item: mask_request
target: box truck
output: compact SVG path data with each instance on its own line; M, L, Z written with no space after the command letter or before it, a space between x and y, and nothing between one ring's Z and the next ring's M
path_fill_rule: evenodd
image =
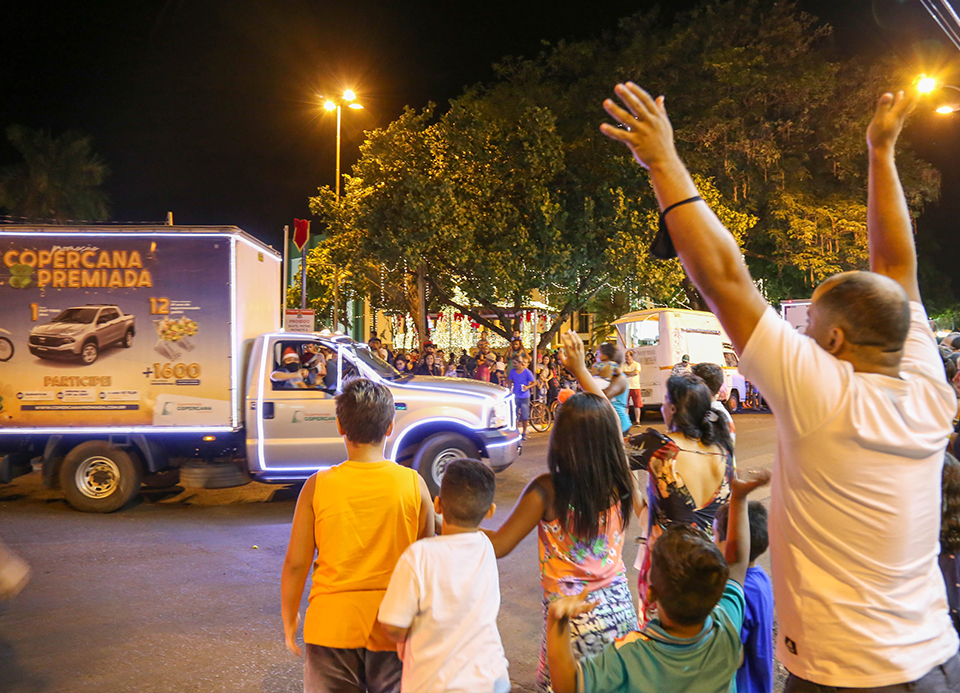
M659 308L632 312L614 321L621 347L633 351L635 359L641 366L641 394L645 409L660 409L666 389L666 382L674 365L680 362L683 355L689 355L691 364L710 361L722 367L727 395L726 404L731 411L738 410L746 392L746 383L737 369L739 361L730 341L715 315L710 312Z
M143 478L173 469L236 469L265 482L305 480L317 469L342 462L344 451L335 421L334 396L345 378L356 375L382 382L393 392L398 415L386 448L390 458L418 469L435 494L446 463L458 457L482 457L499 472L521 453L513 395L498 386L464 380L402 375L362 345L340 335L280 332L281 258L275 250L235 227L112 226L75 228L0 226L0 454L0 481L29 470L38 459L46 486L61 488L68 502L79 510L107 513L122 507L139 492ZM304 363L315 352L325 353L330 379L309 378L295 387L275 376L291 351Z

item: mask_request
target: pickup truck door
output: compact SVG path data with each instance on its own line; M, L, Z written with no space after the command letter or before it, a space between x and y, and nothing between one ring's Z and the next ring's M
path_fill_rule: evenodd
M112 308L105 308L101 310L98 320L97 338L100 345L102 347L117 341L124 335L120 334L122 326L119 311Z
M265 378L264 402L257 416L262 419L262 464L265 472L275 471L290 475L302 470L306 476L318 469L335 465L346 459L346 452L336 424L334 393L320 389L275 389L268 372L260 375ZM273 363L279 363L280 345L279 341L273 345Z

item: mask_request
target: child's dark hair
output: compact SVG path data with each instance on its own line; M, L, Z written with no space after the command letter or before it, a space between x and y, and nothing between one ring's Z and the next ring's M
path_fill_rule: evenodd
M940 542L942 551L960 551L960 462L950 453L946 451L942 475L942 513Z
M477 527L484 518L494 498L496 483L494 472L479 460L463 458L455 460L446 465L441 482L440 495L445 519L460 527Z
M569 398L559 410L551 436L547 459L555 494L554 507L562 527L582 541L596 538L600 531L600 517L618 502L625 527L629 521L633 500L633 478L629 469L619 420L606 398L590 393L578 393Z
M389 390L383 385L364 378L351 378L343 382L341 392L336 395L336 416L348 440L355 444L376 444L382 442L386 436L395 415L395 406L393 397Z
M722 370L720 366L716 364L707 362L702 362L692 366L692 373L702 379L708 387L714 396L718 394L724 383L724 379Z
M700 377L690 374L671 376L667 382L667 392L671 403L676 409L673 418L673 426L689 438L698 440L705 445L716 444L729 453L733 454L733 446L728 427L711 408L713 397L707 385Z
M749 562L753 562L766 551L769 545L768 530L768 514L767 510L760 501L749 501L748 512L751 544ZM729 517L729 501L718 508L714 520L714 525L718 540L725 541L727 536Z
M650 580L658 605L668 617L679 625L690 626L701 624L719 602L729 576L729 567L718 547L701 530L687 524L671 524L654 544L651 557Z
M623 358L619 348L614 343L608 342L604 342L599 345L599 352L603 355L610 361L618 363L622 362Z

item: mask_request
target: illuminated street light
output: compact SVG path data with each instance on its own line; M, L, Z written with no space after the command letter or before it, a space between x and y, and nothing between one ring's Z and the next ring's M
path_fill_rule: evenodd
M356 98L356 93L349 89L344 92L343 97L344 101L354 101Z
M926 76L922 76L917 83L917 91L921 94L928 94L933 92L937 87L937 80L934 78Z
M336 109L337 108L337 104L332 101L327 100L323 105L324 107L327 111L332 111Z
M942 114L949 114L955 112L956 109L953 106L945 105L936 109L936 112Z

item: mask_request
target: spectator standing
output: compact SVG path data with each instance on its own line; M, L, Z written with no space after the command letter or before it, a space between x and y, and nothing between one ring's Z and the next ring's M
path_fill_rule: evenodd
M513 392L517 407L518 423L522 425L522 438L526 440L530 414L530 391L535 385L534 376L526 366L523 357L519 355L513 358L513 368L508 376L512 386Z
M753 693L772 693L774 684L773 625L773 592L771 582L765 571L755 562L768 548L767 510L760 501L749 501L748 512L750 540L749 564L743 584L746 606L740 635L743 646L743 661L736 675L737 691ZM719 507L713 525L714 539L722 551L726 549L730 504Z
M404 356L397 356L394 361L394 367L402 374L407 373L407 364L406 360Z
M513 336L510 346L503 356L507 367L507 377L509 378L513 370L513 364L516 358L521 357L528 357L527 353L520 340L518 331L514 331L515 338Z
M632 507L633 481L627 463L619 423L610 405L585 366L582 339L570 331L563 336L565 365L578 376L586 392L569 397L560 409L551 436L547 462L550 472L533 478L525 488L506 522L495 532L488 531L498 558L508 555L535 527L538 531L539 557L543 594L544 628L536 685L537 692L551 691L546 649L548 608L551 602L571 594L589 595L597 604L594 613L572 619L573 647L578 658L600 653L604 646L632 631L636 625L636 613L627 582L622 556L626 524Z
M493 470L478 460L460 458L446 466L434 509L442 518L442 535L413 543L400 557L379 610L379 621L387 636L401 645L403 664L401 693L439 691L458 693L508 693L511 687L507 663L497 625L500 597L498 569L492 543L479 529L480 522L491 517L496 507L493 503L496 482Z
M631 414L631 421L636 424L641 422L642 417L642 397L640 381L641 371L641 365L636 361L632 350L626 350L622 372L627 379L628 383L628 413Z
M699 196L692 179L677 155L664 104L631 83L615 88L628 110L607 99L603 107L626 128L602 125L603 133L624 143L648 170L673 243L688 275L717 316L741 357L739 370L759 387L776 417L778 437L771 505L771 553L778 625L777 656L790 673L784 692L813 691L824 687L924 691L950 690L960 679L958 636L951 622L944 585L939 573L940 489L943 458L957 397L944 380L943 366L921 302L911 217L896 169L894 147L912 103L903 93L882 95L867 133L869 156L867 223L871 272L848 272L826 278L813 293L806 335L800 335L776 315L754 285L735 240Z
M495 370L496 363L496 358L492 353L488 353L478 364L474 377L478 380L488 382L492 382L492 370Z
M692 369L690 362L690 357L687 353L681 356L681 361L674 365L671 370L671 376L678 376L690 373Z
M639 589L642 624L656 616L652 606L644 600L650 581L651 553L661 534L672 524L696 526L705 536L712 537L712 525L717 509L729 499L730 483L735 467L732 444L727 428L711 409L712 394L701 379L691 374L684 376L671 376L667 383L667 392L661 407L667 436L652 429L630 439L630 444L645 451L639 458L648 471L649 524L645 550L638 555Z
M945 456L942 478L941 522L940 539L941 550L938 561L945 585L950 617L955 629L960 633L960 463L949 451Z
M604 394L611 403L620 420L622 433L626 434L631 429L631 422L627 411L628 401L628 382L626 377L622 374L620 366L620 351L614 344L607 342L600 345L598 351L599 359L593 366L592 371L598 374L601 379L607 382L603 387Z
M442 375L440 368L436 363L434 353L428 352L424 356L415 373L417 375L435 376Z
M720 399L720 393L724 383L723 369L717 364L704 362L694 365L691 372L702 379L710 390L713 396L711 407L729 429L731 440L735 447L736 441L736 431L733 419L725 404Z
M736 688L734 677L740 661L741 645L739 634L745 607L743 584L749 558L750 534L747 524L746 498L752 489L769 482L769 472L764 471L752 481L735 480L730 513L732 519L725 555L702 532L690 526L676 525L669 529L654 549L652 581L648 599L657 603L660 616L640 632L631 633L597 655L577 662L572 649L571 623L600 608L582 595L565 597L552 603L548 611L547 648L556 693L616 691L644 693L659 693L663 691L686 691L700 693L728 693Z
M283 624L287 649L301 657L302 651L296 642L301 596L312 562L313 566L309 604L303 626L305 644L304 693L342 690L343 681L356 682L351 690L392 693L400 688L401 664L394 645L377 625L377 613L394 568L401 555L416 539L434 536L434 512L426 484L417 472L384 459L384 440L392 433L395 410L392 394L381 384L357 378L346 381L336 399L337 426L345 442L347 461L314 474L304 485L297 503L282 575L281 591Z

